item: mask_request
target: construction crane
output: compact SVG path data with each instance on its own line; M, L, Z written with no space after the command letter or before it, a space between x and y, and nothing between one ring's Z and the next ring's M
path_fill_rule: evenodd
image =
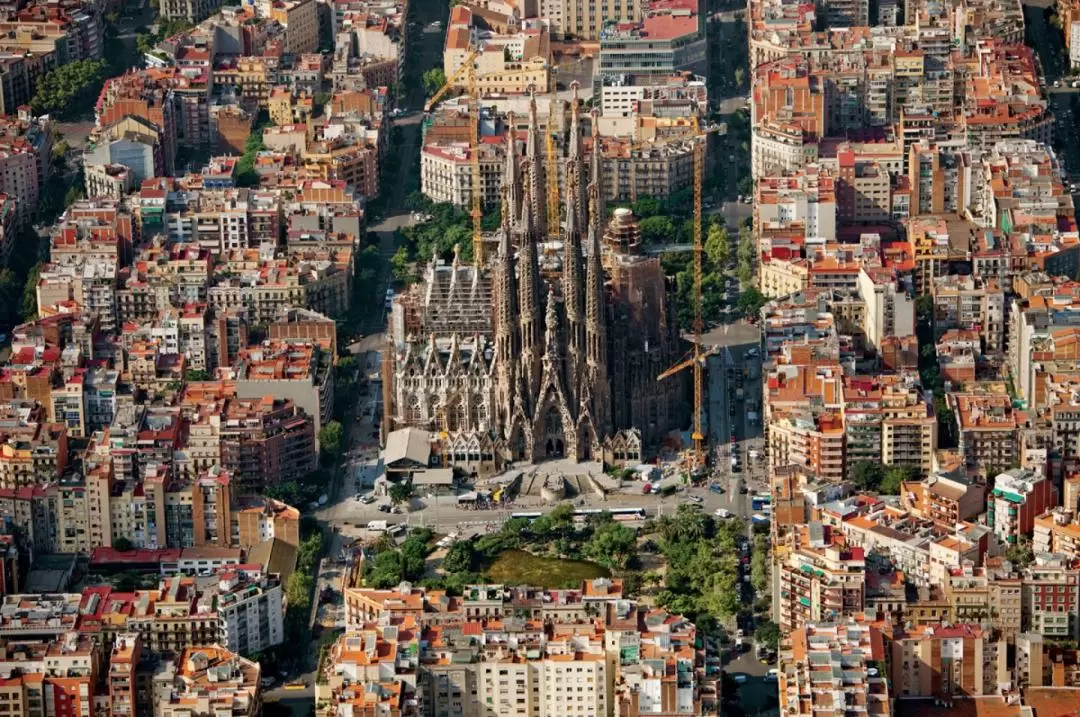
M692 454L694 475L705 468L705 437L702 424L702 405L705 353L702 349L702 336L704 325L702 311L702 259L703 251L702 228L702 189L705 141L704 137L709 131L701 132L697 117L692 117L691 121L693 149L693 208L694 212L693 235L693 267L694 271L693 292L693 347L688 358L673 366L659 375L657 381L663 380L689 367L693 369L693 417L691 438L693 443Z
M444 95L453 87L463 85L469 98L469 149L471 176L471 215L473 227L473 255L475 263L479 266L484 265L484 249L481 229L483 192L479 161L479 98L476 85L476 72L475 61L483 49L473 47L452 75L425 105L425 111L429 112Z

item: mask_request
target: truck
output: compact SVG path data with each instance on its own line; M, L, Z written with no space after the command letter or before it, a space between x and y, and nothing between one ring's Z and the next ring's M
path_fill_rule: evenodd
M756 525L759 524L765 524L769 523L769 518L761 513L755 513L751 518L752 523Z
M366 527L368 531L381 533L386 531L388 526L387 521L383 520L377 520L369 522Z

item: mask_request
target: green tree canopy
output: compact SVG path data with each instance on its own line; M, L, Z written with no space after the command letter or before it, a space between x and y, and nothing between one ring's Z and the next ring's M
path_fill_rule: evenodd
M742 291L739 297L738 304L739 309L747 318L755 318L759 316L762 308L768 299L756 287L750 286Z
M716 270L721 270L730 262L731 252L731 243L726 228L718 224L712 224L709 228L704 246L705 254Z
M755 640L759 643L763 645L776 652L779 648L780 630L778 625L770 620L765 620L759 624L755 632Z
M442 88L446 84L447 80L445 74L441 68L433 68L424 72L422 76L422 81L425 91L428 96L432 96Z
M46 73L38 79L35 93L30 103L35 114L57 114L63 116L71 116L81 111L91 104L100 90L105 77L106 65L102 60L79 60L56 68Z
M330 458L335 459L339 456L342 449L343 429L341 422L331 420L320 429L318 436L321 451Z
M650 216L640 221L639 226L642 236L642 240L647 243L660 244L669 244L674 242L677 235L677 231L675 225L669 217L663 216Z
M392 484L389 489L389 496L394 506L407 501L413 496L413 486L411 480L402 480Z
M470 541L460 540L452 545L443 560L443 569L449 573L456 573L472 571L477 560L477 554Z
M585 554L595 561L608 567L619 569L626 568L630 560L636 556L636 536L634 531L619 523L609 520L598 527L589 541L585 544Z

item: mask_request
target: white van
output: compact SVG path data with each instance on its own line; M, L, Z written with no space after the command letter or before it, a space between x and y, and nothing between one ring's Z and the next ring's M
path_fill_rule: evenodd
M380 533L386 531L388 527L387 521L383 520L375 520L377 521L372 521L367 524L366 529L371 532L375 532Z

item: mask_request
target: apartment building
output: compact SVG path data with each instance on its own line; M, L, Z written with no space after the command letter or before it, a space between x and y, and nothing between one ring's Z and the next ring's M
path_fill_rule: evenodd
M931 470L937 443L936 419L921 393L918 383L913 374L893 376L845 376L843 384L843 407L846 435L845 455L847 468L864 461L879 461L887 465L909 465L924 473Z
M792 411L775 411L770 418L768 435L770 461L774 466L795 465L805 467L826 480L842 480L845 473L844 417L842 413L830 412L815 414L809 411Z
M985 510L985 490L983 486L970 482L959 474L935 472L922 481L904 482L901 491L901 505L915 516L932 521L946 527L955 526L958 522L973 520Z
M284 589L278 576L269 576L259 572L251 573L238 569L229 569L220 572L216 592L216 607L220 628L219 645L239 654L257 654L284 643Z
M139 674L139 667L144 658L143 647L141 637L136 633L120 633L115 638L112 644L108 660L108 671L106 675L110 713L116 717L133 717L147 707L145 697L147 691L145 676Z
M868 553L878 552L888 557L893 566L904 573L905 577L917 587L943 583L948 569L967 561L980 564L990 545L990 528L972 523L960 523L954 526L944 527L927 520L915 518L906 512L876 504L867 509L855 508L849 516L835 519L828 513L823 513L822 522L842 528L850 546L863 548Z
M989 568L973 566L966 562L959 567L952 568L946 573L943 588L944 595L949 604L950 610L947 620L954 622L991 624L1006 640L1013 640L1021 632L1023 621L1022 583L1018 576Z
M761 177L756 184L754 206L756 230L761 233L801 230L806 238L821 238L828 242L835 241L838 210L835 177L825 169L813 166L790 175Z
M1023 595L1023 630L1037 632L1050 639L1076 640L1080 629L1080 567L1075 560L1061 555L1043 554L1036 557L1035 562L1022 571Z
M110 127L131 117L138 118L150 123L152 132L158 135L162 149L162 160L164 172L158 173L172 175L177 148L177 119L175 115L174 92L170 87L159 85L156 71L151 69L131 73L108 79L103 88L96 107L96 117L95 132L107 133ZM100 163L119 163L131 166L128 162L111 159Z
M316 343L267 340L260 345L242 350L234 367L237 397L243 399L261 399L268 394L288 399L314 419L315 435L333 416L333 364L328 352Z
M153 717L183 717L191 714L191 704L210 703L218 710L236 717L254 717L261 713L260 665L219 646L209 646L184 649L174 662L167 662L153 676L154 692Z
M294 55L317 52L319 42L319 26L318 13L315 0L259 0L253 4L259 17L276 21L284 28L283 50Z
M879 349L885 336L904 337L913 336L915 332L915 315L914 300L909 289L894 270L868 270L864 267L859 269L858 280L858 288L859 294L866 306L864 318L864 330L868 343Z
M548 19L552 25L552 30L556 38L576 38L595 40L602 37L602 29L609 23L623 23L640 20L644 11L648 6L643 3L627 2L623 0L614 4L591 2L577 4L563 0L541 0L537 15Z
M95 713L94 706L101 662L100 647L90 638L75 632L68 632L50 640L6 640L0 653L1 700L14 707L12 715L39 715L43 717L92 717Z
M848 711L857 711L875 717L887 717L892 713L887 678L883 671L886 656L883 638L876 627L849 618L827 621L815 621L793 631L782 640L778 681L781 713L804 717L815 715L829 715L839 717Z
M963 146L956 143L941 143L935 144L922 140L911 145L907 161L908 170L907 177L912 190L911 216L952 214L962 214L972 203L972 196L978 177L973 177L972 154Z
M361 695L392 710L400 697L430 705L435 714L479 717L495 708L501 714L651 714L688 715L700 713L706 701L699 689L704 653L695 646L696 628L690 621L662 610L650 610L623 596L620 582L602 579L583 583L581 589L547 590L524 586L474 585L459 599L402 585L394 590L346 589L350 627L334 646L316 688L316 710L321 715L360 705Z
M1016 544L1020 535L1030 535L1035 528L1035 519L1057 504L1057 492L1050 478L1024 469L1012 469L995 475L993 486L987 501L987 524L1003 543Z
M1016 640L1016 661L1015 678L1018 686L1025 689L1044 687L1065 688L1073 688L1080 687L1080 656L1075 649L1048 643L1040 633L1030 632L1019 635ZM1070 694L1063 690L1060 694Z
M950 393L947 399L954 413L958 432L958 451L968 466L984 472L996 467L1013 465L1019 461L1018 445L1017 420L1014 414L1011 401L1007 395L960 393Z
M467 208L472 206L472 157L468 142L458 142L451 144L425 144L421 152L421 191L434 202L447 202ZM486 141L476 147L481 179L481 200L484 207L497 207L501 201L500 189L506 161L504 143Z
M230 473L232 480L241 490L258 492L290 476L304 476L315 470L317 457L313 420L288 399L276 399L269 394L259 399L234 399L227 402L221 414L210 418L218 427L221 466Z
M946 700L987 695L997 695L999 682L1007 678L1007 652L1004 640L996 638L993 632L970 624L947 625L930 625L895 631L890 647L891 686L901 706L906 699L921 699L932 698Z
M782 631L787 632L800 629L819 621L833 621L862 612L864 608L866 573L866 558L863 548L848 548L844 545L841 532L819 522L813 521L804 526L794 526L787 545L778 545L774 551L774 564L779 572L779 601L774 610Z
M1053 553L1060 554L1068 558L1080 558L1080 523L1075 522L1075 506L1056 507L1036 517L1034 523L1032 546L1033 551L1037 553Z
M69 461L68 433L64 424L46 422L43 408L38 404L14 403L0 407L0 488L16 489L25 485L39 485L55 480L65 473Z
M171 21L182 20L192 24L198 24L217 11L221 4L219 0L165 0L160 9L162 19Z
M1005 297L1002 285L994 278L984 280L974 276L949 275L934 278L930 287L934 303L934 321L935 331L942 332L953 329L977 331L982 341L982 351L989 355L1002 355L1005 348Z

